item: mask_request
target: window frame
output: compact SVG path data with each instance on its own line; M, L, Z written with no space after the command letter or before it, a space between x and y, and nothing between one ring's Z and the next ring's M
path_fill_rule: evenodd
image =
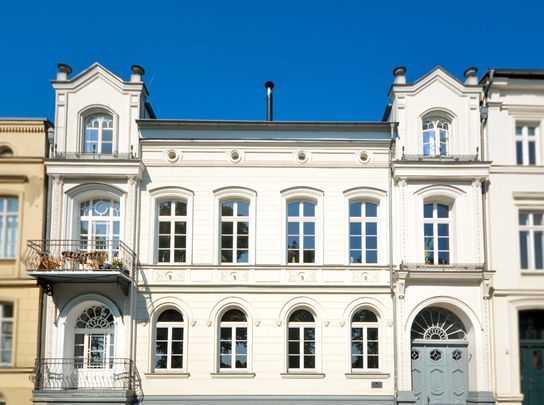
M0 245L0 261L10 260L16 260L18 255L19 244L21 209L21 199L19 195L1 194L0 198L3 202L3 208L0 212L0 217L2 220L3 225L0 229L2 243ZM15 218L15 234L13 242L13 256L8 256L8 249L9 245L8 238L9 234L8 221L11 218ZM8 203L10 199L15 199L17 206L15 211L8 211Z
M297 306L289 311L286 315L285 340L286 348L285 353L286 365L285 369L288 374L318 373L320 369L320 350L319 319L316 313L308 307L302 306ZM306 341L304 338L304 328L314 328L314 368L307 368L303 367L293 368L289 367L289 358L291 357L290 346L290 329L298 329L299 337L299 353L294 353L293 356L297 356L299 360L299 366L304 364L304 344ZM305 311L312 315L313 319L313 322L308 322L290 321L290 317L296 312L301 310Z
M540 143L540 122L536 122L529 120L516 120L514 123L514 136L515 164L518 166L534 166L540 164L540 155L539 151ZM534 144L534 163L530 163L530 158L529 145L532 141ZM521 163L519 162L518 149L521 145ZM529 128L534 128L534 135L529 135ZM521 128L521 134L518 134L518 128Z
M382 354L383 348L382 340L383 340L381 324L381 318L379 312L374 309L367 306L359 306L351 313L350 318L349 337L349 364L350 372L354 374L363 373L379 373L383 368L383 352ZM362 356L364 366L366 363L366 367L361 368L353 367L353 359L352 346L354 341L353 338L353 327L362 328L363 330L363 338L361 341L364 348ZM368 328L377 328L377 352L378 368L369 368L368 365ZM365 310L372 312L376 318L376 321L368 322L354 322L353 319L357 312Z
M219 214L220 218L219 231L219 261L221 265L245 265L249 264L251 231L251 201L244 198L224 198L220 200ZM231 216L223 215L223 205L230 202L233 203L233 211ZM247 204L248 208L248 216L243 216L237 215L239 212L239 207L240 203ZM247 250L247 260L244 262L237 260L237 250ZM247 235L242 234L238 234L238 223L247 223L248 232ZM247 237L247 247L239 249L238 246L238 239L239 235ZM223 234L223 224L228 222L232 223L232 234ZM230 250L232 253L232 261L223 261L223 250ZM223 248L223 238L229 238L233 245L229 248Z
M347 216L348 218L347 242L348 260L349 265L357 266L358 265L378 265L380 262L381 231L380 227L381 205L379 200L357 197L348 200ZM366 262L366 256L367 252L366 245L366 237L368 236L366 232L366 223L376 223L376 249L369 249L376 251L376 262ZM351 223L361 224L361 259L365 258L360 263L352 261L351 251L360 249L352 249L351 242L352 235L351 230ZM361 203L361 217L351 217L351 206L356 203ZM366 204L368 203L376 205L376 217L370 217L366 216ZM363 216L363 209L365 213Z
M155 212L156 210L155 223L154 244L155 248L153 257L155 258L155 262L160 265L180 265L187 264L188 260L188 256L189 210L188 201L184 198L161 198L156 201ZM168 249L170 256L170 261L160 261L160 251L165 249L160 247L160 237L167 234L160 234L160 222L170 222L170 232L168 235L170 238L170 246ZM161 204L166 202L185 203L185 215L175 215L175 208L171 205L170 209L171 211L170 215L162 215L161 217L160 210ZM175 244L176 233L175 232L175 222L185 222L185 234L179 234L180 236L185 237L185 243L184 248L176 249ZM177 262L175 260L175 250L185 250L185 260ZM164 220L160 221L162 216ZM172 215L172 211L174 211L174 215Z
M452 257L453 235L452 227L454 222L452 217L454 212L452 204L447 202L433 199L434 200L424 200L423 203L422 219L423 229L423 262L425 265L434 266L449 265L453 263ZM448 263L439 263L439 252L444 251L439 249L438 238L439 240L438 227L442 224L448 225L448 233L447 237L448 243ZM428 224L432 225L433 233L433 263L427 263L426 254L425 227ZM448 218L438 217L438 206L441 205L447 207L448 213ZM433 218L425 218L425 205L432 205L433 213Z
M420 129L421 155L427 157L445 157L451 155L452 122L453 120L440 112L430 112L423 116L420 121ZM434 144L433 150L431 152L431 147L429 142L429 153L425 154L425 140L424 133L428 131L433 131L435 141L438 137L439 142ZM445 131L445 143L441 139L441 131ZM442 155L442 146L443 142L445 146L445 153ZM432 123L432 128L426 128L427 123ZM438 125L447 124L448 128L446 129Z
M5 368L12 367L14 363L14 355L15 329L15 314L16 308L14 302L0 301L0 368ZM11 333L8 335L11 337L11 341L10 346L7 350L1 346L4 337L4 324L11 324ZM2 352L9 352L9 362L2 362ZM5 309L7 306L11 306L11 317L5 316Z
M229 374L250 373L252 356L251 355L251 346L252 338L250 317L245 309L237 306L229 306L220 312L217 319L216 358L216 372L223 374ZM238 368L235 366L237 353L236 348L236 344L238 340L235 333L237 328L246 328L246 368ZM221 367L221 343L226 340L221 340L221 332L223 328L227 329L230 328L231 332L230 343L231 341L231 353L229 354L231 358L231 364L235 367ZM236 310L240 311L245 315L246 319L245 321L223 321L222 319L230 310Z
M317 220L316 216L317 206L317 202L307 199L291 199L286 202L287 206L287 227L286 240L287 248L286 252L287 260L287 265L312 265L316 264L317 236ZM299 242L299 247L296 249L290 248L289 241L289 236L294 236L298 238ZM289 216L289 205L298 203L298 216ZM297 251L299 260L295 262L289 260L290 251ZM309 204L313 205L313 215L305 215L305 204ZM309 262L305 262L305 251L313 251L313 261ZM289 226L290 223L296 223L298 226L298 231L296 234L290 233ZM305 238L310 238L313 237L313 249L306 249L306 243ZM313 234L305 230L307 222L309 224L313 224Z
M178 374L185 373L187 368L187 346L188 324L186 314L178 308L170 306L163 306L158 309L154 318L152 331L151 364L151 373ZM166 328L168 331L167 348L167 365L171 363L171 356L172 358L171 347L173 342L172 337L172 328L182 328L182 368L171 368L173 367L160 368L156 367L155 357L156 355L157 331L158 327ZM159 322L159 318L164 312L171 310L178 312L182 316L182 321L175 321L171 322L163 321Z
M101 156L102 155L109 156L117 154L117 121L116 116L114 113L103 108L90 108L81 118L81 140L79 148L80 149L80 153L85 154ZM102 124L103 120L98 128L97 141L96 139L97 148L97 152L88 151L86 150L87 136L87 130L93 128L88 126L88 121L100 117L107 117L111 119L111 128L104 128L107 129L111 129L112 133L111 142L111 153L103 153L103 133L104 127ZM109 141L104 143L110 143Z
M544 272L544 246L541 247L542 251L542 257L539 259L543 262L543 266L541 269L536 267L535 237L535 232L539 232L543 233L542 242L544 245L544 209L532 208L528 209L526 208L517 210L518 216L517 215L518 235L519 266L522 273L527 272ZM528 232L527 243L527 268L522 268L522 260L523 254L521 244L521 232ZM528 224L526 225L521 224L520 217L521 214L528 214ZM536 214L542 216L540 225L534 225L534 215Z

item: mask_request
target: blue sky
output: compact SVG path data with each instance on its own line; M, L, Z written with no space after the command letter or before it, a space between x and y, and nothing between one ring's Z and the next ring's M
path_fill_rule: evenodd
M234 1L93 1L20 1L2 4L0 31L0 71L4 95L0 100L0 117L45 117L54 120L54 99L50 81L55 78L57 62L66 62L77 73L97 61L124 79L129 79L131 64L141 64L147 72L144 77L151 94L150 100L159 118L202 119L265 119L265 81L272 80L276 83L274 95L274 119L279 120L365 121L380 120L387 101L387 93L393 78L391 71L396 65L406 65L408 81L413 81L439 64L459 78L468 66L478 66L480 75L489 67L544 68L543 33L544 4L537 1L524 2L516 1L473 2L336 0L332 1Z

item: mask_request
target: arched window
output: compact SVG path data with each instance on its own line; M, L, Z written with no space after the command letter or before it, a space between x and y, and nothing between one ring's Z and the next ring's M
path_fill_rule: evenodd
M424 254L425 264L450 264L450 208L448 205L439 203L426 203L424 206Z
M296 200L287 203L287 263L293 263L304 264L315 263L316 259L316 252L315 248L316 244L316 205L313 201Z
M458 316L448 309L437 307L430 307L422 310L415 318L412 326L411 337L412 340L418 339L431 340L467 340L467 335L466 328Z
M221 244L221 263L248 263L249 257L249 239L250 217L250 203L240 200L229 200L221 202L221 236L220 240Z
M423 146L423 156L446 156L448 153L448 143L450 132L450 127L451 125L449 121L441 117L435 116L430 116L423 119L422 124Z
M94 305L82 311L76 321L74 332L74 365L78 368L111 368L113 364L114 350L114 317L109 308L103 305Z
M378 259L378 207L377 203L356 201L350 204L349 224L350 240L350 263L377 263Z
M83 149L83 153L98 154L113 154L113 117L108 114L97 114L86 118L85 123Z
M157 252L158 262L163 263L185 263L187 256L187 202L178 200L160 202L158 206L158 245Z
M80 238L82 242L82 248L101 250L107 250L110 254L110 259L118 255L120 236L120 208L118 200L98 198L85 201L80 204Z
M222 315L219 327L219 371L225 371L235 369L248 369L248 325L246 313L238 309L230 309Z
M379 334L378 319L376 315L373 311L366 309L361 309L356 311L351 320L351 359L352 369L358 370L371 369L379 369Z
M0 158L13 157L14 155L13 150L7 146L1 146L0 149Z
M288 371L300 369L316 369L316 326L314 316L308 310L300 309L295 311L290 315L288 323Z
M162 312L157 319L155 335L154 369L183 369L184 342L184 320L181 313L173 309L169 309Z

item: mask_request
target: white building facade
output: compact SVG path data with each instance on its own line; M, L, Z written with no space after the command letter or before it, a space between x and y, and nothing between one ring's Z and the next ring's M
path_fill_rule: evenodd
M521 404L520 386L515 383L503 394L496 388L500 378L516 379L494 371L503 344L493 337L496 270L490 245L496 243L488 230L493 218L493 149L481 141L490 139L492 112L492 85L479 84L474 70L468 69L465 84L438 68L412 84L407 84L403 67L396 69L390 104L382 122L308 122L159 120L148 103L142 68L135 65L127 82L96 64L71 79L69 66L61 64L54 86L56 94L56 125L50 158L46 163L50 184L48 240L29 242L28 269L43 287L42 352L35 373L34 403L98 403L197 404L233 403L360 404L490 404L505 398ZM538 296L538 251L531 250L531 290L522 292L535 316L532 298ZM538 207L528 210L528 232L534 247L539 238ZM524 142L528 142L533 116L519 121ZM486 128L481 121L483 107L489 108ZM505 286L503 306L513 308ZM524 196L536 197L530 189L519 192Z

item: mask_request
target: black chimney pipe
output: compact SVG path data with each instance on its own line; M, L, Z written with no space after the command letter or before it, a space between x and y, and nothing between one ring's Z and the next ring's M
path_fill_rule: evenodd
M274 84L272 81L268 81L265 83L265 87L267 90L267 121L272 121L273 119L273 100L272 89L274 88Z

